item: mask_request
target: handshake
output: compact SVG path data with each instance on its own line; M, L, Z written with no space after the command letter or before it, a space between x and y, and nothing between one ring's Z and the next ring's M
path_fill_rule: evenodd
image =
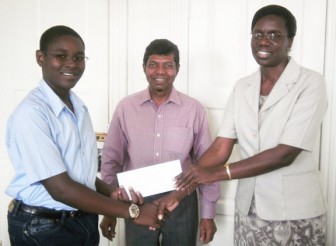
M135 224L141 225L148 226L149 230L155 230L163 225L165 219L169 217L169 213L173 211L179 204L182 199L187 195L190 195L197 187L197 185L190 185L190 183L186 184L182 183L178 189L169 192L165 195L155 200L148 202L144 202L144 198L140 192L135 190L130 186L127 192L123 186L114 189L111 195L111 198L122 202L130 204L129 209L129 216ZM117 222L116 217L111 217L105 216L100 224L103 236L111 240L116 236L115 227ZM183 172L180 176L184 177L183 176ZM176 179L177 182L181 179Z
M130 199L124 187L121 186L113 191L111 195L112 199L115 199L130 204L129 209L129 216L133 223L140 225L148 226L149 230L155 230L161 227L168 216L169 218L169 213L177 207L184 196L190 193L187 189L179 191L175 190L168 193L164 196L153 201L149 202L144 202L144 199L140 192L134 191L131 186L128 190L130 195ZM100 224L103 236L112 241L115 235L116 218L104 216L103 220Z

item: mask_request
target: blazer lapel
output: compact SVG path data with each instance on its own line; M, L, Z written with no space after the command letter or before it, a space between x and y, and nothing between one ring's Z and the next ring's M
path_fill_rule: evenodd
M280 79L279 79L274 86L265 103L260 110L260 113L270 108L271 107L283 98L283 97L287 95L289 91L287 86L286 82Z
M260 69L253 74L248 82L248 87L245 93L245 97L251 110L255 113L256 117L257 117L259 109L259 103L260 87L260 83L261 79L260 74Z
M260 113L268 109L274 105L278 102L285 96L289 93L291 88L294 83L298 80L300 71L297 63L295 63L293 59L291 59L281 76L274 86L265 103L260 110Z

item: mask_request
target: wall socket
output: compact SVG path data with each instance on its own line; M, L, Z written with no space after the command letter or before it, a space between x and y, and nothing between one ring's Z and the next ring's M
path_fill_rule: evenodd
M96 132L96 140L99 142L105 142L105 139L107 134L103 132Z

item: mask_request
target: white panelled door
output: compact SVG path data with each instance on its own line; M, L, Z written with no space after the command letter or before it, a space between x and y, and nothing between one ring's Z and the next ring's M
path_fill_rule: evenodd
M0 0L0 29L2 33L0 41L1 67L1 82L0 113L1 117L0 126L0 155L1 159L0 198L0 239L4 246L10 245L7 230L7 206L11 198L5 195L4 191L13 175L12 167L7 156L5 145L5 131L6 121L10 113L23 97L33 88L37 86L41 76L41 71L35 60L35 50L39 49L39 39L43 31L54 25L66 25L71 27L81 35L86 45L86 55L90 58L86 65L86 70L82 78L74 89L87 105L91 114L95 130L102 132L107 131L108 119L108 38L108 0L95 1L91 0L63 0L57 1L49 0L39 1L29 0L25 1L15 0Z

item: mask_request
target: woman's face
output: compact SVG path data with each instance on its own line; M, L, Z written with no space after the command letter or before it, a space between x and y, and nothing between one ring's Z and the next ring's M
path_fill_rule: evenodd
M268 15L263 17L258 20L253 28L252 33L251 43L252 53L256 61L260 66L267 67L274 67L280 65L286 65L288 61L288 53L292 45L293 38L288 38L288 32L285 26L285 20L277 15Z

